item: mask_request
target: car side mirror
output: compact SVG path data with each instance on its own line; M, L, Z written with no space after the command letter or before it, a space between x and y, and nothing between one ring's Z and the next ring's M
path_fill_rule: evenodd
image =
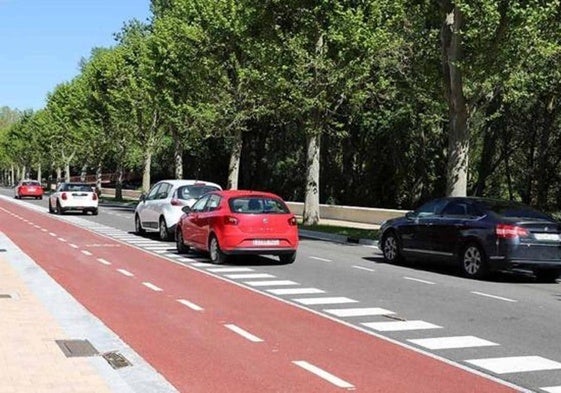
M191 207L187 206L183 206L181 210L186 214L188 214L192 211Z
M410 220L414 220L418 217L417 216L414 211L410 211L405 214L405 217Z
M141 194L139 197L139 202L144 202L146 198L146 195L145 194Z

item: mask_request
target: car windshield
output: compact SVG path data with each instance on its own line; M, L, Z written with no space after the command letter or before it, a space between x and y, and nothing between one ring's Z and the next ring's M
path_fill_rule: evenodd
M486 201L482 203L485 209L493 212L503 217L518 218L525 218L545 220L550 220L551 218L546 214L533 209L530 207L520 203L507 201Z
M258 213L275 214L283 214L290 213L289 209L283 201L279 199L259 196L253 197L243 197L233 198L229 200L229 204L231 211L238 213L245 213L254 214Z
M193 185L189 185L178 188L177 193L178 198L183 200L196 199L200 198L203 195L209 192L220 190L219 187L203 184L195 184Z
M87 184L66 184L62 187L61 191L80 192L93 192L92 188L93 187Z
M25 181L21 183L23 184L21 185L26 186L40 186L40 183L36 181Z

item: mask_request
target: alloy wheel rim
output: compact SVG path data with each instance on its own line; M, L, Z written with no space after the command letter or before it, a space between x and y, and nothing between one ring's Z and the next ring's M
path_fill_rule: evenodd
M166 232L167 232L166 226L164 221L160 221L160 238L164 240L167 234Z
M218 250L217 249L218 247L217 242L215 238L213 238L212 240L211 238L210 248L210 252L211 260L213 260L213 261L217 259L217 254Z
M479 270L481 265L481 254L476 247L472 246L472 247L467 248L464 254L464 265L466 272L472 275L476 274Z
M396 255L397 250L397 246L395 238L393 236L389 236L386 240L384 246L384 254L388 260L394 260Z

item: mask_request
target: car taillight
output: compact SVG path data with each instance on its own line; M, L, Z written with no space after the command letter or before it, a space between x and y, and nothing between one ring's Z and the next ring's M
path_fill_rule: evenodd
M92 199L94 200L97 200L98 198L97 193L94 192L92 195Z
M496 229L496 233L497 237L505 239L510 239L518 237L525 237L529 234L527 229L517 226L505 224L497 224Z
M170 203L171 203L172 206L182 206L182 203L177 199L172 199Z
M289 218L288 222L290 226L295 226L297 225L297 221L296 217L292 216L294 217Z
M224 224L227 225L238 225L238 219L232 216L225 216L224 219Z
M64 191L61 195L61 199L63 200L67 200L67 195Z

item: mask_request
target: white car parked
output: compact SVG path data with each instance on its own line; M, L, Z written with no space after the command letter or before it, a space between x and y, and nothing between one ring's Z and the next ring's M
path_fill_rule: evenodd
M211 182L196 180L162 180L151 187L147 195L141 195L135 210L135 230L137 234L142 234L146 232L158 232L161 240L168 240L175 232L175 227L183 213L182 208L185 206L192 206L195 201L201 196L209 192L223 189L219 185Z
M99 199L94 189L91 185L84 183L68 183L64 182L59 184L54 192L49 197L48 204L49 212L54 213L63 214L67 211L80 211L84 214L90 212L94 215L98 215L98 207Z

